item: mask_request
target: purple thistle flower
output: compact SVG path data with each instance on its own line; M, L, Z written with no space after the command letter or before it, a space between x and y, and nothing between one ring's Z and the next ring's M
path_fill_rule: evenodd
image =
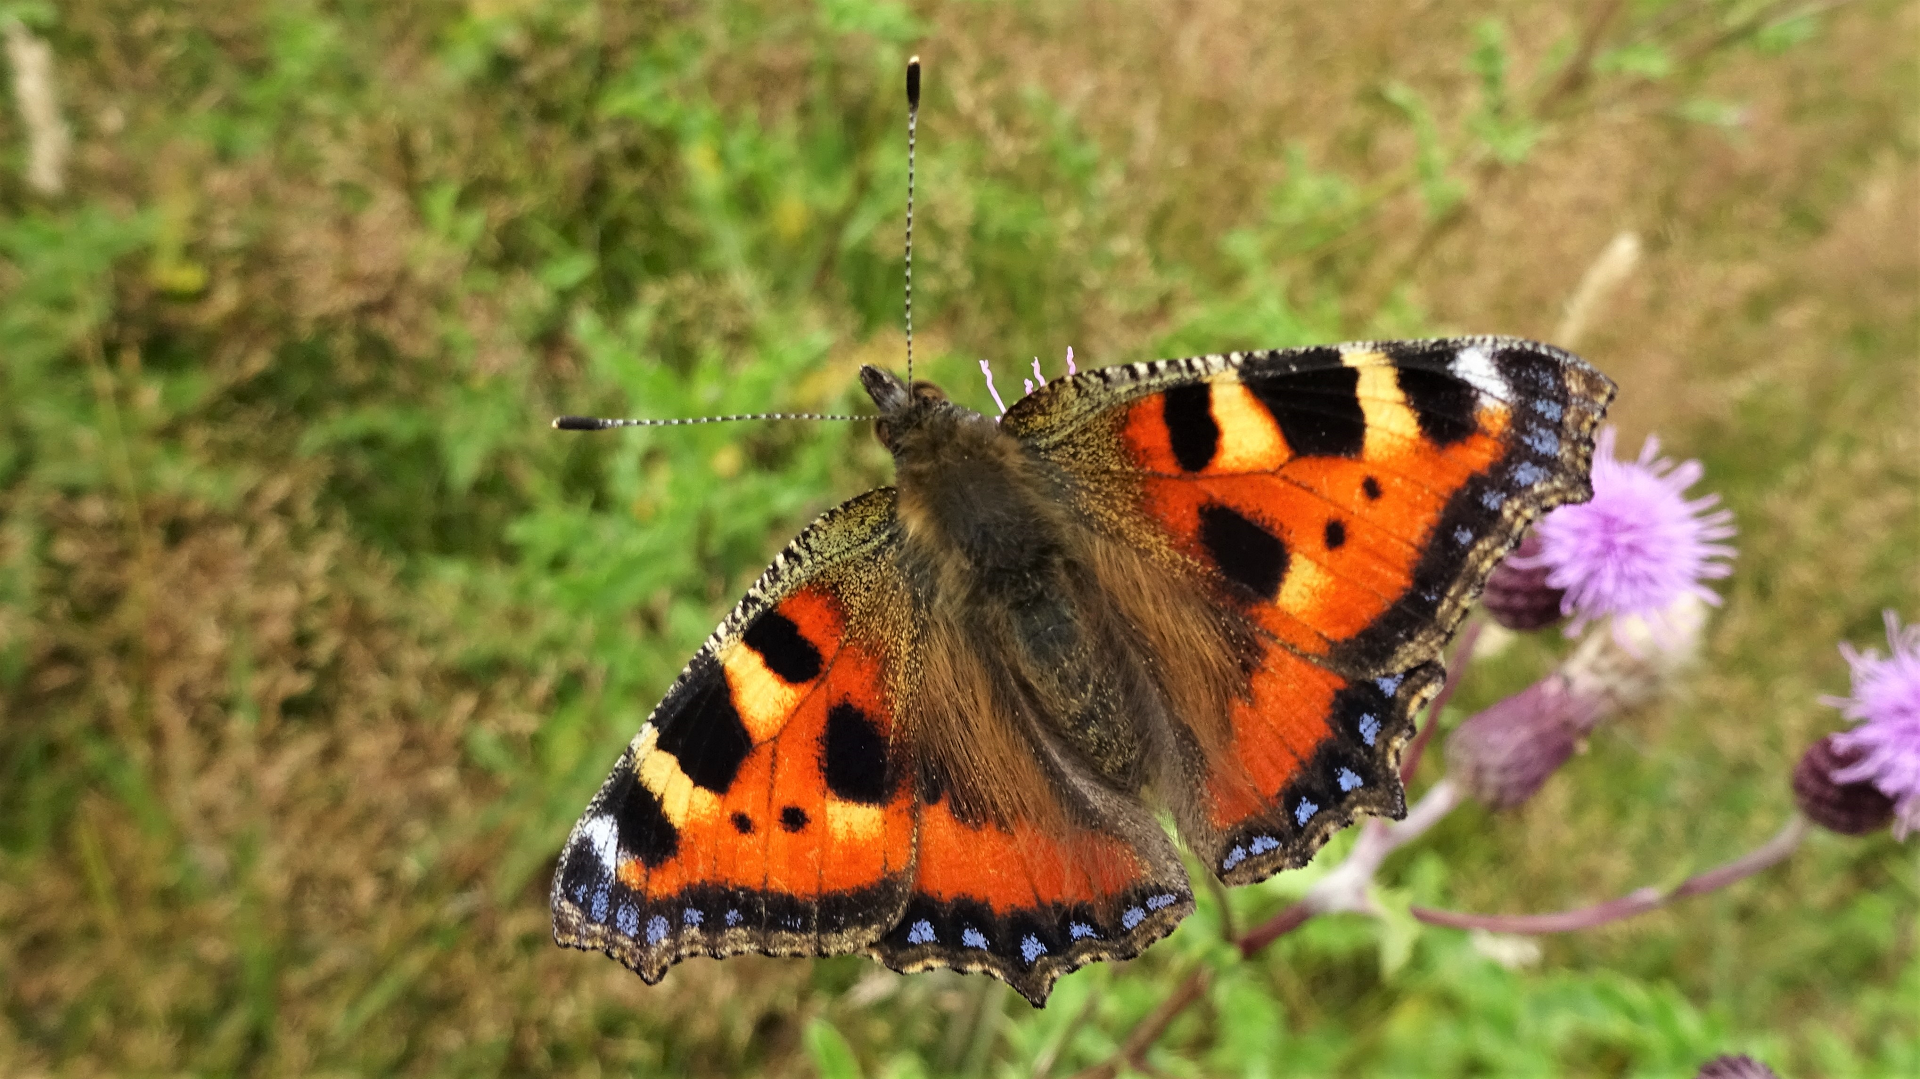
M1883 658L1876 649L1859 650L1844 642L1839 648L1851 668L1853 694L1846 698L1824 697L1823 702L1839 708L1859 725L1831 737L1836 747L1858 755L1854 763L1833 771L1833 779L1842 783L1869 781L1895 802L1895 835L1901 839L1920 826L1920 626L1901 626L1898 616L1890 610L1884 613L1891 655Z
M1702 1064L1694 1079L1779 1079L1778 1074L1765 1064L1745 1054L1719 1056Z
M1734 548L1720 541L1736 535L1730 511L1716 508L1718 495L1689 499L1685 493L1704 473L1698 461L1675 462L1658 456L1659 442L1649 435L1637 460L1624 462L1614 459L1616 432L1610 427L1598 433L1592 469L1593 498L1587 503L1558 507L1537 526L1542 548L1537 562L1549 569L1547 584L1565 591L1563 610L1574 618L1570 635L1601 616L1636 616L1653 621L1686 596L1717 605L1720 599L1701 582L1728 576Z

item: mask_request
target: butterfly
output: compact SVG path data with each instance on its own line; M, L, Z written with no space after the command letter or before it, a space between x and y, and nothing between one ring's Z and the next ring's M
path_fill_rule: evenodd
M1331 834L1363 814L1404 815L1397 761L1418 710L1443 680L1437 657L1497 561L1545 509L1588 498L1593 435L1615 390L1608 378L1568 352L1516 338L1474 337L1234 353L1107 367L1042 384L996 420L871 365L859 372L897 480L830 509L789 543L690 661L621 756L565 843L550 893L557 942L609 954L654 984L686 956L865 954L903 973L942 966L1001 977L1038 1007L1060 976L1092 961L1134 957L1193 911L1192 886L1160 812L1204 871L1232 886L1304 864Z

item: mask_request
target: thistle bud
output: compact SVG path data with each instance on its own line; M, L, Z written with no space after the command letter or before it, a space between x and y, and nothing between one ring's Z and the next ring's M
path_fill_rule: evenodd
M1696 1073L1695 1079L1780 1079L1777 1073L1766 1065L1744 1054L1734 1055L1724 1055L1705 1062Z
M1792 787L1797 805L1808 819L1832 832L1853 836L1870 834L1888 826L1894 819L1894 801L1869 781L1839 782L1834 777L1835 772L1856 767L1865 756L1860 750L1838 746L1830 735L1813 743L1801 758L1793 772Z
M1488 578L1482 597L1482 604L1495 622L1507 629L1524 632L1536 630L1556 624L1564 618L1563 607L1566 591L1549 584L1550 567L1540 559L1542 545L1537 536L1530 534L1497 565Z
M1471 795L1492 809L1517 807L1533 796L1551 775L1573 755L1580 741L1603 714L1603 701L1574 692L1566 678L1557 674L1468 718L1450 737L1447 744L1449 772Z

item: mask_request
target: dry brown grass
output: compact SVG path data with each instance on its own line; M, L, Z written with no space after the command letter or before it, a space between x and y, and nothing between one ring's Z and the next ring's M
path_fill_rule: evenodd
M344 455L302 453L293 417L490 377L533 388L578 375L577 345L531 312L544 296L510 240L461 251L422 222L421 191L440 178L475 184L491 238L533 202L645 201L670 181L648 146L610 129L588 146L508 92L447 90L433 56L447 4L377 17L374 108L334 114L322 83L271 153L222 157L186 119L214 111L265 63L272 32L249 3L161 7L96 0L63 5L53 38L77 131L73 190L106 206L158 208L213 284L198 296L169 296L138 260L120 267L113 320L72 352L121 425L73 432L107 480L0 492L0 562L31 571L32 608L0 607L0 648L22 648L24 676L0 696L10 774L68 776L33 804L9 800L0 872L0 1071L69 1073L696 1069L797 1074L803 1021L830 1007L807 964L751 959L684 965L663 988L548 943L544 876L502 800L565 820L569 790L537 791L486 766L474 738L525 748L563 691L594 701L604 672L554 646L572 632L519 600L439 580L342 508L384 481ZM928 3L929 138L979 147L970 167L1014 183L1048 164L1022 94L1036 86L1073 118L1114 172L1098 203L1054 206L1073 291L1049 303L1045 341L1008 329L1002 309L967 304L969 205L928 175L922 278L947 301L935 333L969 351L1132 359L1220 281L1219 241L1254 219L1292 144L1314 165L1383 183L1381 212L1344 242L1285 267L1293 279L1339 282L1353 333L1372 331L1391 292L1450 329L1548 335L1589 263L1623 229L1644 237L1646 255L1582 345L1624 387L1616 416L1631 443L1648 430L1723 469L1743 527L1741 568L1693 696L1600 742L1529 810L1459 844L1456 894L1465 907L1537 908L1625 890L1660 874L1675 848L1727 854L1776 827L1792 755L1835 721L1813 698L1843 684L1835 639L1870 640L1879 607L1920 597L1916 320L1920 278L1912 84L1920 6L1854 3L1830 13L1816 42L1774 57L1737 49L1701 62L1687 94L1745 102L1745 122L1726 132L1673 119L1671 86L1567 97L1550 136L1522 165L1476 168L1461 213L1433 222L1401 177L1416 149L1378 90L1388 79L1419 88L1445 123L1467 109L1472 26L1490 13L1507 20L1522 84L1589 8L1561 3ZM1553 948L1552 960L1674 976L1754 1023L1772 1015L1864 1038L1813 972L1748 989L1728 956L1763 952L1775 935L1884 880L1860 848L1819 844L1778 889L1710 900ZM516 78L537 99L595 56L611 64L693 7L622 12L613 5L574 41L521 49ZM810 69L805 51L764 39L714 65L715 96L777 122ZM887 1016L933 1040L944 1016L974 1005L947 980L923 979L885 1006L845 1017L856 1043L879 1043ZM211 402L178 422L135 392L141 363L198 364ZM697 277L648 283L696 338L749 316ZM422 523L423 548L494 550L493 517ZM218 465L227 487L168 486L167 454ZM1914 946L1909 923L1883 968L1857 974L1882 980ZM446 354L447 321L472 332L469 355ZM849 353L853 319L826 315ZM597 703L636 716L645 701ZM1596 798L1620 774L1631 791ZM471 289L475 263L498 277Z

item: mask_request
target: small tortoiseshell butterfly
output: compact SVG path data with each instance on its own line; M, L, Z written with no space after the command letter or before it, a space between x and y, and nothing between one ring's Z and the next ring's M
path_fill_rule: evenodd
M1606 376L1554 347L1510 338L1475 337L1224 354L1109 367L1042 384L996 420L955 403L937 388L869 366L860 370L897 482L834 507L792 540L702 647L629 745L567 840L550 893L557 942L614 956L651 984L687 956L866 954L903 973L942 966L996 975L1040 1006L1058 977L1091 961L1134 957L1193 910L1191 883L1155 810L1168 810L1185 847L1225 884L1246 884L1305 863L1332 833L1362 814L1404 815L1397 756L1443 673L1435 660L1496 562L1546 508L1588 498L1592 436L1614 391Z

